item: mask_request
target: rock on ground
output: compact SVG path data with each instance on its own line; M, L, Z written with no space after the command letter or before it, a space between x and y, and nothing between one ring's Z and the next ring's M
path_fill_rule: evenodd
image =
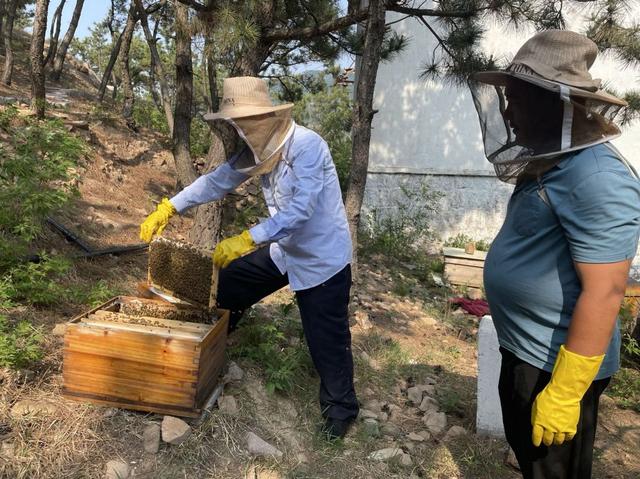
M234 396L230 395L226 395L218 398L218 407L220 411L225 414L234 415L238 413L238 408L236 400Z
M162 441L175 445L178 445L184 442L191 434L191 429L188 424L180 419L170 416L164 416L162 423Z
M230 361L228 367L227 373L224 377L225 382L236 382L242 380L244 376L244 372L234 361Z
M252 432L248 432L246 436L247 449L252 455L261 456L281 458L284 454L274 446L270 444Z
M52 402L31 400L26 399L18 401L12 406L10 414L13 419L31 415L46 416L57 414L59 410L57 405Z
M458 437L459 437L463 436L467 434L467 430L463 427L455 425L454 424L447 432L443 440L445 442L447 442Z
M106 468L105 479L126 479L129 477L130 471L129 465L125 462L121 460L112 460L106 463Z
M143 446L145 451L152 454L156 454L159 450L161 435L161 427L157 424L151 424L144 429L143 436Z
M420 434L414 432L410 432L412 433L409 433L408 438L409 439L412 441L418 442L422 442L425 441L425 438Z
M424 412L431 410L433 410L437 411L439 406L438 405L437 401L433 398L429 396L424 396L419 406L419 409Z
M389 447L372 452L368 457L369 459L379 461L387 461L393 458L401 456L405 454L399 447Z
M446 416L444 412L428 411L423 418L423 422L431 434L437 435L441 433L445 428L447 424L447 420Z
M378 413L368 409L360 409L359 416L362 420L372 418L370 419L374 419L378 418Z

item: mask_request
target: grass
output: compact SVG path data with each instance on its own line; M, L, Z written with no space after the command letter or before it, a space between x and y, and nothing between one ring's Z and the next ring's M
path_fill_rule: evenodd
M634 410L640 414L640 372L636 369L623 367L614 375L607 390L607 395L615 399L617 404L621 407Z

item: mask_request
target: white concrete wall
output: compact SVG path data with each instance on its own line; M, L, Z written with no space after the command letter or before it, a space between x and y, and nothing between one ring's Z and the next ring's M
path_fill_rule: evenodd
M392 213L401 185L414 185L426 181L445 195L441 203L441 215L434 217L434 225L443 240L461 232L478 239L492 239L501 225L512 186L498 181L484 155L477 115L467 88L453 87L442 82L427 81L419 78L424 64L429 60L436 42L424 26L412 18L393 24L393 28L409 37L409 47L391 62L380 65L377 81L374 106L379 112L374 116L370 156L369 173L364 205L365 211L374 208ZM517 31L496 25L490 25L483 46L498 58L510 58L534 31ZM591 73L619 91L631 88L640 88L640 71L626 71L614 58L600 55ZM640 122L625 129L621 138L615 141L616 145L636 167L640 170ZM582 14L570 14L568 27L580 32L588 10L582 9ZM397 20L401 15L388 13L387 21Z

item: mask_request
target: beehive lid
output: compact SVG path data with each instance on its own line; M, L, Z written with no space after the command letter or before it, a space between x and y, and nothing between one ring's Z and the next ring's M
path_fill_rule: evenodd
M475 250L474 254L470 254L466 253L464 249L459 248L447 247L443 247L443 254L445 257L468 259L485 261L487 253L483 251Z
M216 302L218 269L214 267L211 252L201 249L189 244L163 238L159 238L151 242L149 247L148 266L148 278L150 285L172 296L211 310L215 309Z

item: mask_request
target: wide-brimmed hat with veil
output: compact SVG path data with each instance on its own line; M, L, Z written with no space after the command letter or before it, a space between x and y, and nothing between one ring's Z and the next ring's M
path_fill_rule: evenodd
M220 111L205 115L204 119L208 121L224 120L233 125L246 146L244 150L235 163L235 168L251 176L266 174L273 170L282 157L282 151L286 142L292 136L294 127L291 115L294 104L290 103L279 105L274 105L270 97L267 84L263 79L255 77L229 77L223 81L223 95Z
M504 71L491 71L475 73L469 80L469 85L480 121L486 157L493 164L499 179L513 183L524 171L536 169L536 165L551 164L554 158L561 158L562 154L605 142L620 135L620 130L614 121L627 102L602 90L601 80L592 78L589 70L595 61L598 51L596 44L583 35L568 30L546 30L533 36L518 51L509 66ZM516 136L505 115L508 104L506 88L515 82L524 82L557 95L562 104L561 126L558 132L533 146L516 143Z

